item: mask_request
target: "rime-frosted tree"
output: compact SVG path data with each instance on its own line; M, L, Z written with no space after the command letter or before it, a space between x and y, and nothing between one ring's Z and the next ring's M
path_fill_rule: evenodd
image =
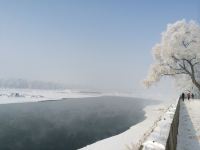
M151 65L150 70L147 77L144 81L144 84L148 87L154 83L159 81L163 76L170 76L174 77L178 84L180 88L190 90L194 89L200 92L200 27L198 23L194 21L187 22L184 20L182 20L168 25L166 31L162 33L162 37L160 43L156 44L153 48L153 54L155 62Z

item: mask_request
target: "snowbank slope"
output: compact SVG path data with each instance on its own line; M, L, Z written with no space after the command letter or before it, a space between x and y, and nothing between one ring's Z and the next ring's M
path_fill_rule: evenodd
M166 110L169 105L169 103L162 103L164 104L154 105L148 106L145 108L144 109L146 113L146 120L132 127L126 131L118 135L99 141L93 144L87 146L79 150L133 150L138 149L141 144L148 134L155 128L156 122L158 122L163 114L164 114Z

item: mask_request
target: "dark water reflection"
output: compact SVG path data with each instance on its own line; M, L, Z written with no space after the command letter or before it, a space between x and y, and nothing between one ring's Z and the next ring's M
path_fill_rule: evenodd
M0 150L74 150L82 147L97 141L120 133L126 130L131 126L145 119L143 108L147 105L155 102L147 100L124 97L97 97L95 98L83 98L69 99L61 101L54 101L34 103L12 104L0 105Z

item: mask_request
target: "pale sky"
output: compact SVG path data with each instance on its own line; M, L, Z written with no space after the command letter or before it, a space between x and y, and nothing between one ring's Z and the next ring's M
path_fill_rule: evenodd
M152 62L151 48L159 41L161 32L165 30L167 24L182 19L190 20L192 19L200 22L200 0L156 0L152 1L148 0L73 0L1 0L0 5L0 78L20 78L34 80L43 80L63 83L69 85L75 85L77 88L82 87L100 89L108 89L126 91L133 91L141 88L140 82L144 79L148 71L149 66ZM163 89L170 89L165 87L166 80L163 84Z

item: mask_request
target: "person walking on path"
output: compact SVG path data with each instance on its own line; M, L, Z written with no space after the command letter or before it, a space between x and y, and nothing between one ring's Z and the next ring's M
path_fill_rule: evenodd
M194 98L194 94L192 92L191 96L193 100Z
M187 96L188 100L190 100L190 93L188 93Z
M181 95L182 100L184 101L185 95L183 92Z

